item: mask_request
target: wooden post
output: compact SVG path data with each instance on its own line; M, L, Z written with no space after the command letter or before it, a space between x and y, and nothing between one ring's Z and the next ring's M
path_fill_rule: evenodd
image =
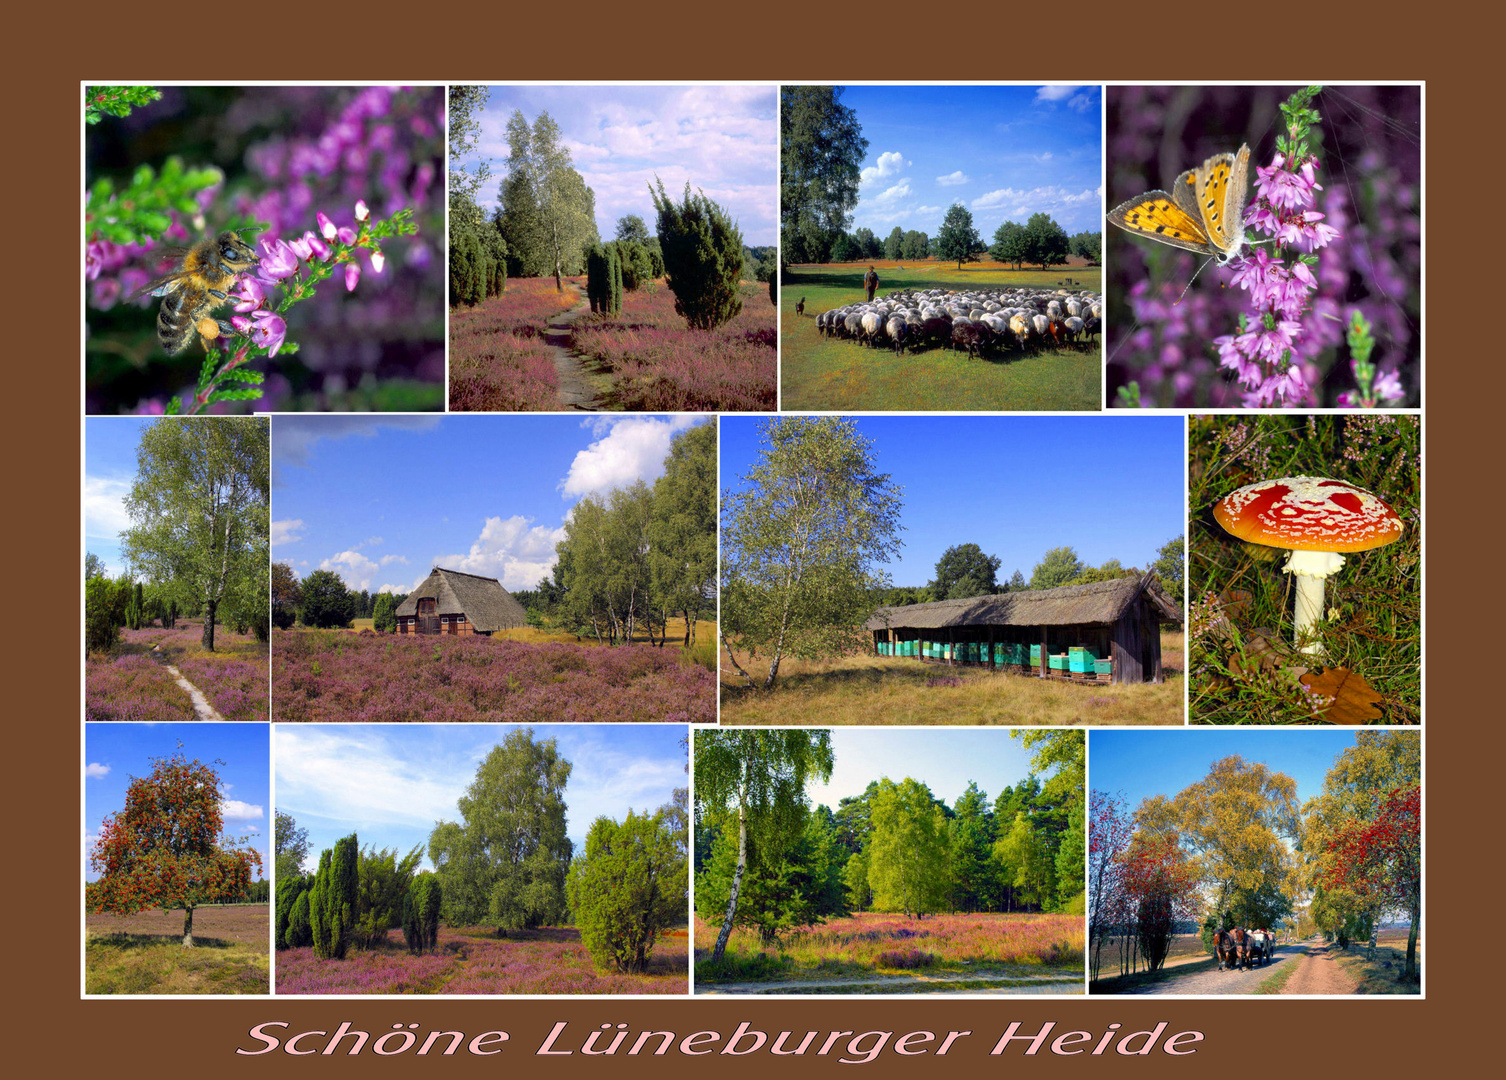
M947 646L947 662L949 667L954 665L955 653L955 635L952 627L948 625L947 632L948 643Z
M1043 625L1040 629L1041 650L1040 665L1040 676L1043 678L1049 678L1049 660L1047 638L1047 628Z

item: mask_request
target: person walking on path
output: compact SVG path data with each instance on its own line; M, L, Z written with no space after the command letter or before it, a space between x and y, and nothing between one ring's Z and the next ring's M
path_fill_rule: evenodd
M868 302L872 302L879 283L879 279L874 266L870 265L863 279L864 286L866 291L866 298Z

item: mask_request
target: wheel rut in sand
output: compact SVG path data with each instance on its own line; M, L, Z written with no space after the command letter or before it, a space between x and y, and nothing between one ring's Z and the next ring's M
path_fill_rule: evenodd
M557 397L562 408L589 411L601 410L602 405L586 375L583 362L571 352L570 345L572 324L589 311L585 299L577 286L571 284L567 287L575 292L576 305L553 316L546 324L544 340L551 350L558 381Z

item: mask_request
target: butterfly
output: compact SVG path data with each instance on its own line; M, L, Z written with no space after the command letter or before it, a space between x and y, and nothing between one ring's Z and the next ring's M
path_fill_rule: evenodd
M1249 147L1243 144L1237 153L1222 153L1209 158L1201 165L1179 175L1170 193L1158 190L1147 192L1119 205L1107 214L1108 220L1133 234L1215 258L1222 267L1241 255L1245 241L1243 217L1248 187Z

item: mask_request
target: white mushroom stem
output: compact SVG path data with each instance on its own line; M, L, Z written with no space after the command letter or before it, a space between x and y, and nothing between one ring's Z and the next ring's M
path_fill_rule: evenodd
M1282 569L1295 575L1297 588L1295 607L1294 643L1300 643L1308 629L1324 615L1324 579L1344 566L1344 557L1338 553L1323 551L1292 551ZM1300 647L1305 654L1318 654L1322 651L1320 643L1315 639Z

